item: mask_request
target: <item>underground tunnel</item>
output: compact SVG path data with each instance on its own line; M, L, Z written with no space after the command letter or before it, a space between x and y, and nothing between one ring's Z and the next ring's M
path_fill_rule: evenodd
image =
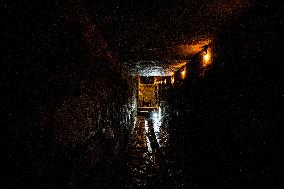
M283 188L283 172L282 161L283 137L280 131L283 120L283 77L284 73L283 60L283 34L281 30L283 23L284 2L255 0L175 0L140 1L118 0L91 0L9 1L5 0L0 4L4 16L1 21L3 25L1 32L2 61L1 68L1 108L4 158L2 171L1 188L68 188L72 189L117 188L190 188L194 189L231 188Z

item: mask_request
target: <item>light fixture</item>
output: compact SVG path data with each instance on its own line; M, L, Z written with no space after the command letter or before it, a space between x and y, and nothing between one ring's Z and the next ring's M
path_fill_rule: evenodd
M208 45L204 45L206 46L203 46L204 53L203 58L204 62L207 63L210 61L210 53L208 51L209 46Z
M183 70L181 73L183 80L185 78L186 74L186 69L184 67Z
M153 118L158 118L159 116L160 115L156 112L153 112L152 115Z
M205 54L203 57L204 61L207 62L208 62L210 58L209 54Z

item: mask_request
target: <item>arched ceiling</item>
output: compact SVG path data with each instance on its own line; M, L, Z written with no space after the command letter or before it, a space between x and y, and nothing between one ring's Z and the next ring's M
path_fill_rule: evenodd
M217 34L221 31L225 23L245 13L251 7L255 4L255 0L178 0L174 1L164 0L139 0L135 1L127 0L100 0L98 1L86 0L86 6L90 14L99 28L100 28L101 34L108 44L108 49L115 54L119 61L129 63L132 65L141 65L141 61L145 61L156 62L158 67L161 64L171 64L171 60L183 60L188 59L201 50L202 46L206 45L212 42Z

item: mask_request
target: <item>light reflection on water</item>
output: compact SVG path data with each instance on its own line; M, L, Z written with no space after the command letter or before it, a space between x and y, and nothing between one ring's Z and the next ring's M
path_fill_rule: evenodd
M168 145L168 132L167 127L164 126L166 119L162 119L163 115L160 107L157 115L153 114L149 116L138 116L134 131L133 140L131 145L132 147L129 153L130 155L130 159L129 166L131 170L132 180L133 187L140 186L144 186L153 176L157 175L161 172L159 162L160 155L162 150Z
M147 145L147 149L149 153L152 153L152 150L149 138L150 137L146 137ZM147 133L146 135L147 131L149 131L148 121L145 119L145 127L144 125L145 129L145 135L147 136Z

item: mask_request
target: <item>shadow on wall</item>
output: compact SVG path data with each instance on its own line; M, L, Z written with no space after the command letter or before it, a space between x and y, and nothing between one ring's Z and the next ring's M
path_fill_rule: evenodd
M190 177L193 183L201 188L278 188L280 183L281 165L280 147L281 143L279 131L283 121L283 113L279 104L283 96L283 87L281 83L284 71L281 63L283 59L283 38L280 30L283 18L282 14L283 8L278 3L260 3L247 14L235 20L230 20L215 42L216 46L216 59L204 78L189 78L173 95L170 100L172 111L172 119L170 123L172 127L171 136L176 146L173 150L174 158L182 162L180 166L185 178ZM186 179L182 182L189 182Z
M10 2L5 2L6 12L8 17L5 21L6 37L4 41L6 52L1 71L1 86L5 94L2 100L4 113L7 117L5 130L6 138L6 148L5 155L8 167L5 176L4 188L57 188L77 187L86 188L98 186L114 186L122 183L119 179L109 182L108 181L116 171L123 171L125 150L132 127L133 119L136 113L134 80L117 61L108 52L98 30L85 11L83 6L72 1L53 1L45 2L29 1L31 2L14 4Z

